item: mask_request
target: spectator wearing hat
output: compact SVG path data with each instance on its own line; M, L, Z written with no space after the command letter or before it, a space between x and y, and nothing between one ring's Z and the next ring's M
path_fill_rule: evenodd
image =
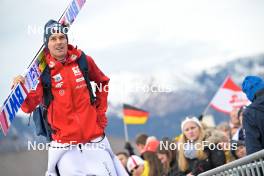
M190 176L194 176L199 174L205 171L212 169L221 165L225 164L225 158L224 151L216 148L210 150L208 146L205 146L204 142L205 140L207 144L212 143L205 138L205 134L201 124L199 120L195 117L187 117L181 124L181 128L183 134L178 143L178 162L179 172L175 175L180 176L185 175Z
M242 89L245 94L246 94L248 99L252 102L249 106L247 106L243 114L243 127L245 130L245 142L247 154L251 154L260 150L264 149L264 83L262 79L260 77L256 76L247 76L243 81L242 85Z
M146 161L143 160L143 159L136 155L131 155L128 159L127 164L127 168L129 172L132 176L148 176L149 174L149 169L147 164L146 166Z
M142 151L142 153L143 157L146 162L146 166L147 164L149 168L149 172L148 176L162 176L163 174L163 168L161 162L158 158L156 152L159 147L160 142L153 136L151 136L147 138L145 147L144 148Z

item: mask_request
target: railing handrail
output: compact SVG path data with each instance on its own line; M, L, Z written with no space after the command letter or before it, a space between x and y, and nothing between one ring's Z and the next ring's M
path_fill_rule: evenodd
M252 154L239 159L226 164L210 170L202 173L198 175L200 176L213 175L221 172L224 171L235 168L236 167L250 163L255 160L262 158L264 158L264 148L263 150L256 152Z

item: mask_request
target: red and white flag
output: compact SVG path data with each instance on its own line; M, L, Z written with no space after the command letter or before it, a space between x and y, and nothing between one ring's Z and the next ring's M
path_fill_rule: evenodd
M240 87L234 83L230 76L227 76L225 80L222 85L217 92L210 103L210 106L217 110L221 112L228 113L230 113L231 112L233 108L239 108L242 106L248 105L250 102Z

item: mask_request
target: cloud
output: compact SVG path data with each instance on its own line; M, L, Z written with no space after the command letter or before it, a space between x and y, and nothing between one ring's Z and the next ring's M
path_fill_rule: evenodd
M198 0L132 0L97 0L95 1L87 1L71 30L70 40L93 57L100 68L109 75L124 71L143 73L152 73L156 71L167 71L183 73L192 72L229 60L234 56L240 56L260 53L264 51L264 26L263 22L264 15L263 8L264 4L262 0L245 1L233 0ZM1 0L0 5L0 13L2 17L0 32L1 38L0 42L1 52L0 78L1 90L0 100L3 100L9 89L8 85L13 76L22 73L42 43L42 34L28 35L28 25L38 26L42 28L49 19L57 19L70 1L35 0L23 1L16 1Z

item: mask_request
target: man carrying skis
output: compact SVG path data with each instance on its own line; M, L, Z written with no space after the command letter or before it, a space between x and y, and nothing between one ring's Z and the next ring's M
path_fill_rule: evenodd
M85 55L88 67L88 76L90 80L95 82L97 86L103 89L96 89L96 99L91 102L93 94L89 92L85 77L77 62L82 56L83 52L68 44L67 27L53 20L49 20L44 27L44 33L45 55L47 65L50 76L50 89L52 97L47 107L46 106L48 123L52 131L51 140L49 151L49 157L48 168L46 175L52 176L57 174L56 167L58 168L59 174L65 176L80 175L127 175L120 162L113 153L108 141L104 134L104 130L107 124L107 119L105 115L107 108L107 104L108 86L109 78L102 73L91 57ZM21 108L25 113L31 113L40 104L44 104L44 89L48 87L41 79L35 90L31 90ZM12 83L24 82L23 76L17 76Z

